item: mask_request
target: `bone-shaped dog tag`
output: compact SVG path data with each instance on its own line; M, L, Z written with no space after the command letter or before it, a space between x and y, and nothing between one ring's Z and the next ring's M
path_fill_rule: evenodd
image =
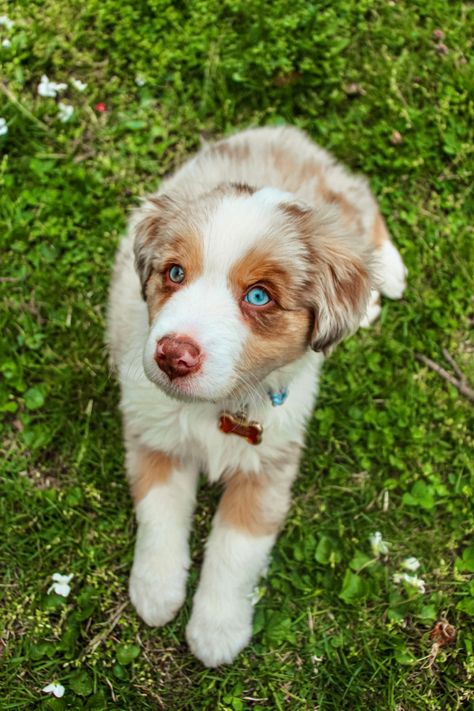
M228 413L221 413L219 420L219 428L223 433L230 434L234 434L245 438L250 444L257 445L261 442L262 438L263 429L262 425L255 421L250 421L241 416Z

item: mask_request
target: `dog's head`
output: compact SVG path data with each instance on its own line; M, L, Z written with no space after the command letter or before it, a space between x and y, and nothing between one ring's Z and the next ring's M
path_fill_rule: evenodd
M150 329L144 351L144 366L147 377L172 396L217 401L253 388L273 371L301 357L308 348L325 352L357 327L365 311L370 288L369 272L365 258L342 232L336 207L329 207L324 213L297 202L291 195L272 188L255 190L245 185L227 184L195 200L164 195L146 200L133 216L131 226L134 232L136 264L149 313Z

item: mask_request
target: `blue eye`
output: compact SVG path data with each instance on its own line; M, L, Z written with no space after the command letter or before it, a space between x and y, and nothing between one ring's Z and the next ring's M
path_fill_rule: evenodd
M271 301L271 298L267 291L262 287L257 286L250 289L245 295L244 300L248 303L254 306L263 306L267 304Z
M179 265L172 265L168 271L168 275L170 280L175 283L179 283L183 282L185 276L184 269Z

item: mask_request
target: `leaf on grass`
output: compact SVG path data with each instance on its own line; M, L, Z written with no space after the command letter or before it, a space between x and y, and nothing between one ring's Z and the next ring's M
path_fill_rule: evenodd
M474 572L474 546L470 546L465 548L462 554L462 557L457 559L455 565L457 570L470 572Z
M324 535L320 539L316 548L315 554L315 558L317 562L323 565L327 565L331 564L333 566L340 562L342 558L342 554L336 542L332 539Z
M88 673L84 670L79 670L73 674L68 681L68 685L77 695L82 696L88 696L92 693L93 689L92 681Z
M280 644L286 641L294 641L294 636L291 631L292 627L292 622L288 615L282 612L273 611L268 618L264 632L267 641L271 644Z
M43 392L37 387L32 387L26 391L24 398L25 398L25 405L27 409L32 410L38 409L43 406L45 400Z
M140 648L136 645L121 645L117 650L116 658L119 663L124 666L129 664L140 655Z
M415 656L411 652L406 646L400 646L395 649L394 654L396 661L400 664L405 665L409 665L413 664L416 660Z
M417 481L413 486L410 493L405 493L402 499L403 503L409 506L420 507L430 511L436 504L433 487L428 485L423 481Z
M366 596L367 592L367 585L364 579L360 576L354 573L348 568L346 571L343 581L341 592L339 596L343 601L349 604L354 603Z
M362 568L367 567L371 564L376 562L375 560L363 552L356 550L354 555L349 564L350 568L355 572L359 572Z
M471 616L474 616L474 598L471 597L462 599L457 605L457 609Z

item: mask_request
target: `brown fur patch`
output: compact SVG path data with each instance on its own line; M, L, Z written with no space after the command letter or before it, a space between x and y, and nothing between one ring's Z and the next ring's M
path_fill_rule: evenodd
M327 188L323 182L320 183L321 193L326 201L333 205L337 206L339 209L341 217L345 223L360 234L362 234L363 230L361 218L358 212L341 193L335 192Z
M241 298L248 288L256 284L260 284L267 288L273 300L284 308L290 308L297 305L295 289L292 284L293 281L290 272L281 265L281 261L276 257L272 257L269 249L254 247L247 252L233 267L229 275L229 283L237 298ZM262 309L258 312L263 314L266 309Z
M272 517L271 512L265 511L264 502L265 490L268 485L268 477L264 475L247 474L242 472L236 472L226 480L226 488L219 505L218 513L221 519L226 524L244 531L254 536L261 536L276 533L281 522Z
M247 195L249 196L254 194L257 189L245 183L232 182L228 184L231 189L238 194Z
M307 291L312 294L312 305L314 316L314 326L311 346L317 351L327 352L330 347L341 339L355 327L368 298L370 286L370 277L368 268L361 258L351 252L350 247L337 239L328 238L323 235L318 237L313 222L311 210L300 209L298 205L286 204L279 207L293 218L298 227L301 239L306 243L311 267L308 271L311 276ZM328 325L327 318L321 320L321 307L330 315L332 323ZM320 329L324 322L323 331Z
M359 309L360 303L366 294L369 277L368 272L360 262L353 260L351 267L350 278L342 280L338 278L336 273L331 269L333 279L335 286L336 298L345 305L355 311Z
M308 309L288 312L280 311L271 324L270 333L263 335L256 331L247 339L245 351L242 357L241 368L243 374L251 372L255 377L263 377L273 370L295 360L303 355L307 349L312 328L312 315Z
M249 157L250 151L250 146L246 143L224 140L216 143L210 147L210 150L221 157L230 159L231 161L241 162L245 161Z
M181 286L185 286L198 278L203 270L203 257L201 241L196 234L189 233L185 235L179 235L171 242L164 245L159 255L160 265L158 269L152 271L146 285L145 290L150 322L164 304ZM167 270L174 264L179 264L185 270L185 278L182 284L172 284L167 278Z
M259 284L266 288L274 302L265 307L253 308L242 304L243 316L250 328L251 333L247 341L241 364L242 372L251 372L253 376L261 377L272 370L296 359L304 353L308 344L312 317L309 309L305 308L297 287L289 272L281 266L281 262L269 255L268 251L258 248L253 248L233 268L229 276L231 287L237 300L241 299L250 286Z
M321 165L315 160L309 159L303 160L299 155L292 155L286 148L273 147L272 156L275 166L286 178L291 177L286 188L291 192L297 192L301 185L314 181L316 202L320 197L328 203L338 207L343 221L352 228L362 234L362 224L360 216L357 210L342 193L335 191L328 187Z
M130 483L132 496L135 504L144 498L151 488L162 484L168 481L175 463L173 459L168 455L160 451L153 451L144 449L138 453L135 472L130 472Z
M377 211L374 221L372 229L370 233L370 238L372 243L377 249L381 247L386 240L391 239L384 220L381 214Z

